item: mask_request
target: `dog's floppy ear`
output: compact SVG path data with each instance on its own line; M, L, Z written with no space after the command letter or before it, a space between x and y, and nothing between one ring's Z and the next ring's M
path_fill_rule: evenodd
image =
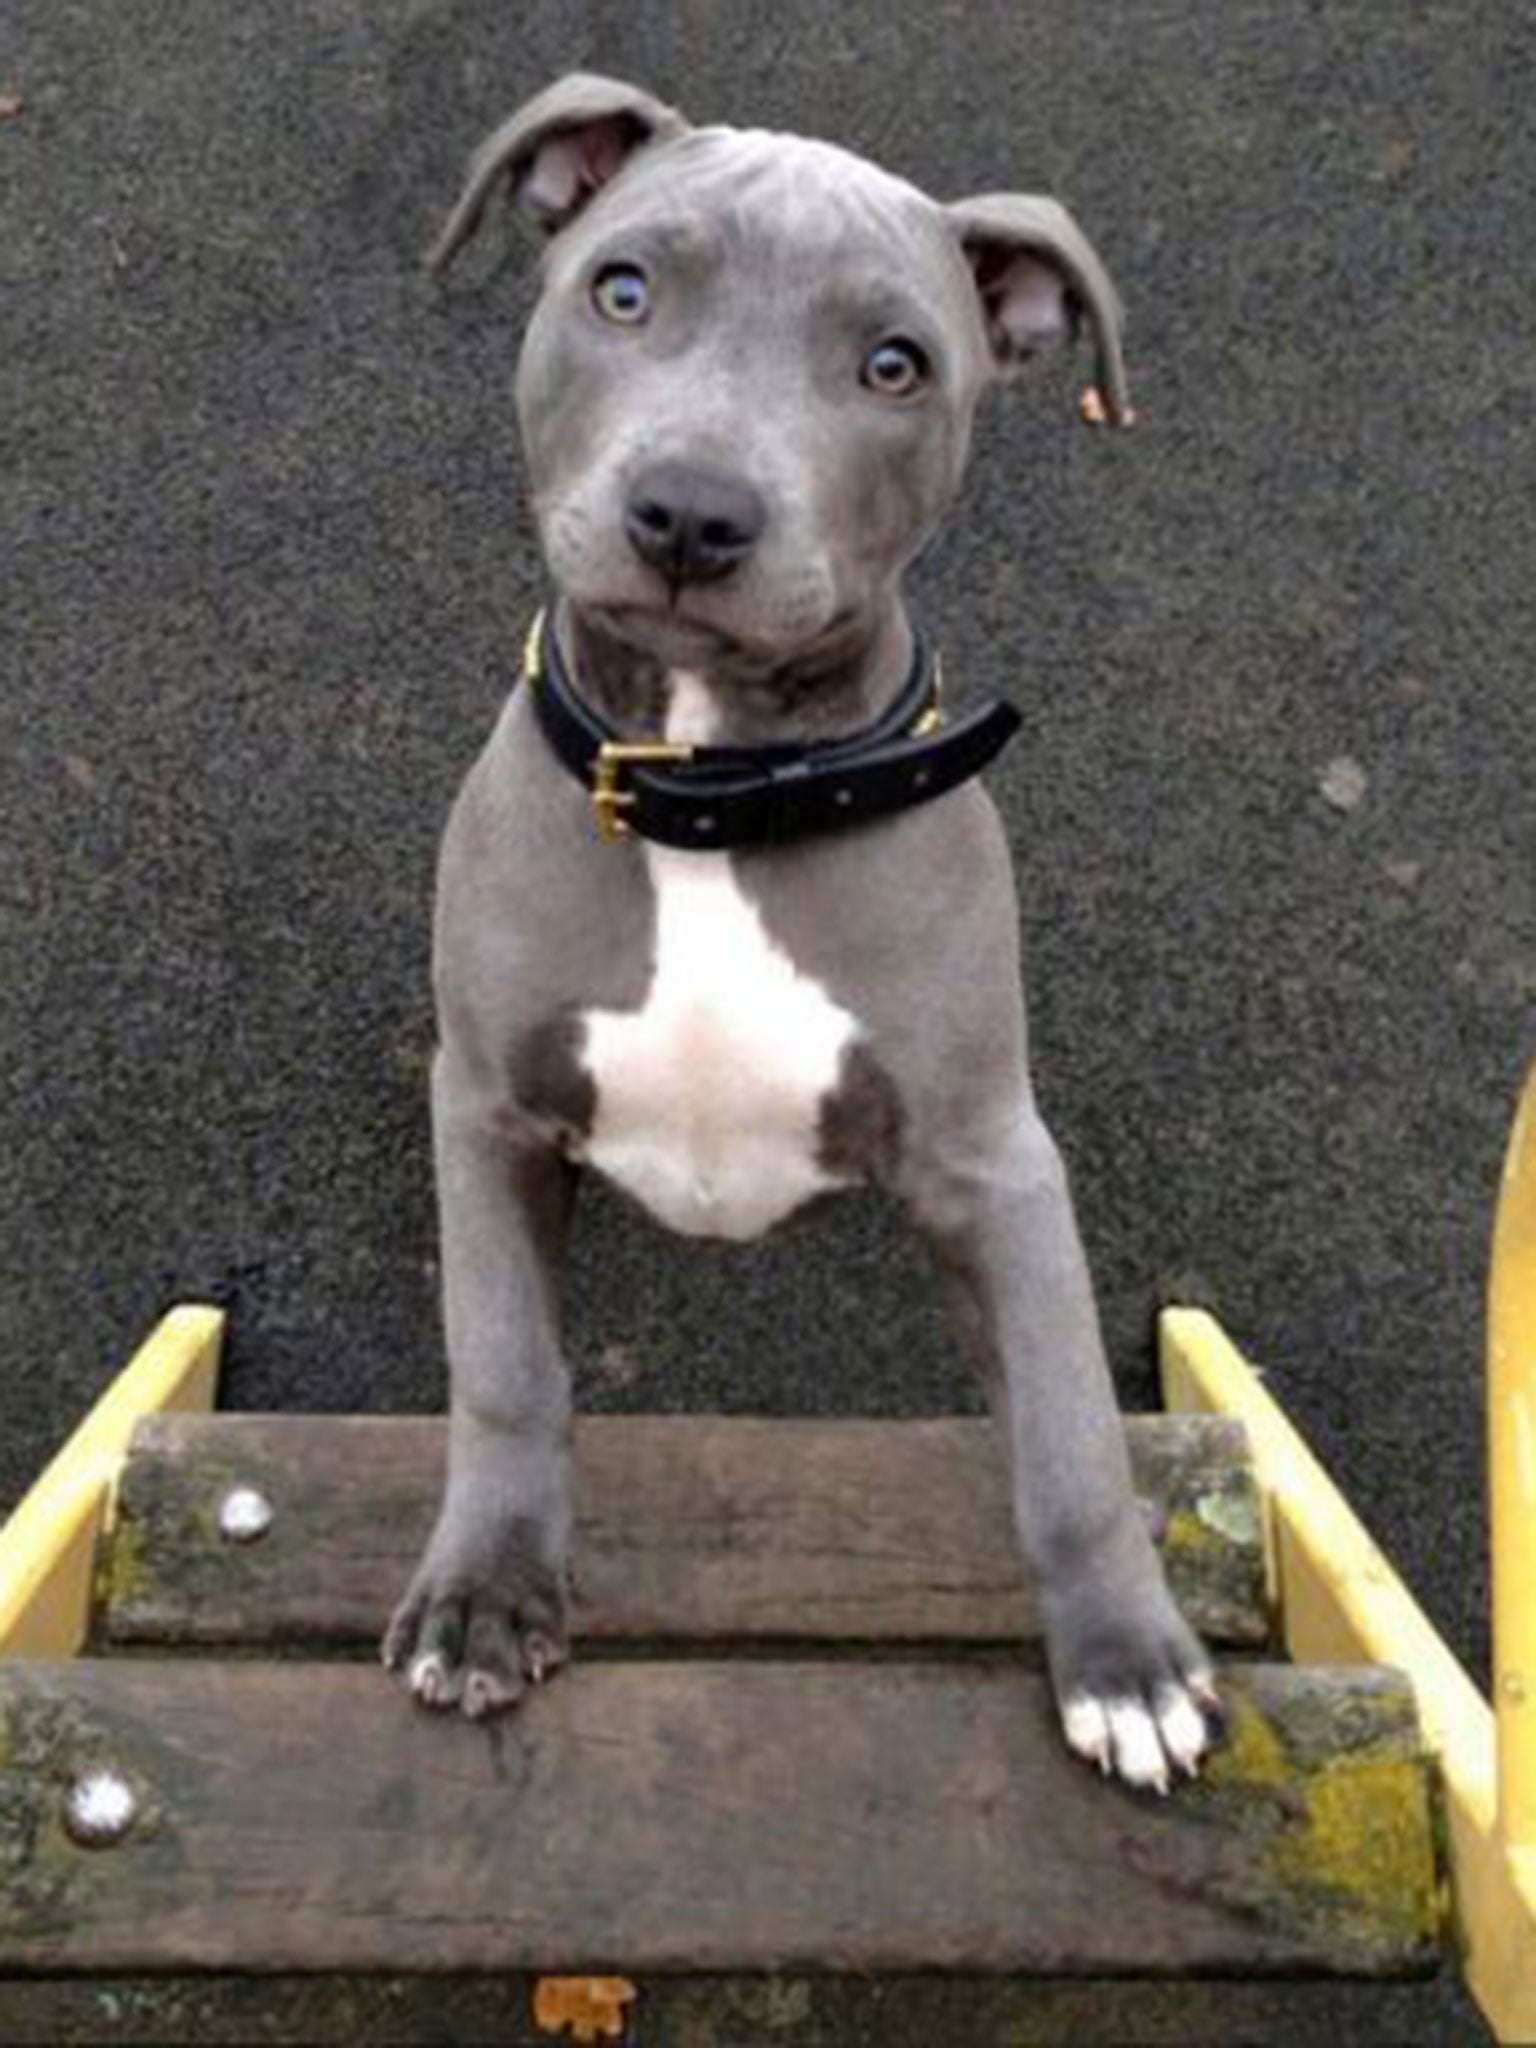
M427 269L439 275L478 227L492 187L505 176L514 194L550 234L565 226L598 190L619 174L635 151L652 141L680 136L690 126L680 114L640 88L593 74L573 73L553 84L506 120L476 149L462 193L426 259Z
M1102 409L1097 415L1124 427L1132 421L1121 340L1123 317L1116 291L1097 253L1066 209L1050 198L1012 194L990 194L963 201L946 209L973 272L998 375L1011 377L1033 356L1075 336L1084 316L1093 330L1097 356L1097 390ZM1097 416L1090 397L1085 400L1085 418Z

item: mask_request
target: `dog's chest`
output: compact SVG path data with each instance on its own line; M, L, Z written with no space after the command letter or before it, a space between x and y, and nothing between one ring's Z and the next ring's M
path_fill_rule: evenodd
M637 1012L593 1010L585 1014L584 1062L596 1087L595 1107L583 1155L673 1229L689 1234L745 1239L761 1234L813 1196L841 1183L818 1160L822 1103L837 1083L845 1049L856 1035L856 1022L772 942L754 905L741 892L726 854L694 854L650 846L645 852L656 893L655 969L646 1001Z
M686 1234L748 1239L764 1232L818 1193L847 1182L819 1160L822 1105L838 1083L845 1050L859 1033L856 1021L772 939L757 908L740 888L729 854L684 852L648 845L644 853L655 894L655 958L651 985L638 1011L586 1011L582 1058L595 1086L595 1104L582 1155L670 1227ZM668 734L697 740L708 736L708 706L689 678L674 690Z

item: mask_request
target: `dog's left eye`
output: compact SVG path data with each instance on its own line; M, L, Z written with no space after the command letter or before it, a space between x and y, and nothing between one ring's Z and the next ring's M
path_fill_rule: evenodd
M917 343L903 337L894 337L881 342L865 358L860 379L866 387L880 395L899 398L912 395L928 381L932 370L927 355Z
M599 271L590 289L593 306L605 319L616 324L637 325L645 320L649 311L649 290L646 276L637 266L616 263L607 265Z

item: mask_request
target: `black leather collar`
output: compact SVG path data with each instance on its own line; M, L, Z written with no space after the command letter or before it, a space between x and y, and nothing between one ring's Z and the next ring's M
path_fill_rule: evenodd
M953 719L941 707L938 666L921 637L915 635L912 667L895 701L876 722L853 735L831 741L750 748L624 740L578 695L543 612L530 632L524 665L540 724L558 760L590 793L600 837L613 842L632 833L670 847L709 850L781 843L872 819L937 797L975 775L1000 752L1022 722L1014 706L997 698Z

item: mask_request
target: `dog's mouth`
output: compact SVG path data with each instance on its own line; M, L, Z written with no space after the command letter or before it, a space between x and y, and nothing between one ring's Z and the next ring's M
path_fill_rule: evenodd
M670 670L691 670L750 683L794 669L810 675L853 661L872 636L871 614L855 605L842 605L828 612L776 621L777 631L755 631L739 622L725 623L690 604L686 590L675 603L625 597L582 601L580 608L607 637Z
M587 606L613 637L670 666L682 667L747 651L751 643L713 618L704 617L685 603L625 601Z

